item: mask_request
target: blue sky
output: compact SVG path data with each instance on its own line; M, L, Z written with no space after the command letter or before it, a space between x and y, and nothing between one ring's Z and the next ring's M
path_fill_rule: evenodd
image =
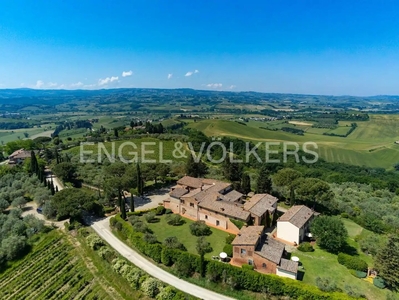
M345 95L399 94L399 1L348 0L290 1L278 0L246 1L202 0L198 1L162 0L113 1L101 0L36 1L0 0L0 88L17 88L22 87L41 88L90 89L124 87L193 88L197 89L299 93Z

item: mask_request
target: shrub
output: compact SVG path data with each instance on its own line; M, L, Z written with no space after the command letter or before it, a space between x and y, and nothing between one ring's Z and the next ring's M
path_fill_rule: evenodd
M156 297L157 300L177 300L181 298L177 298L177 295L178 291L174 288L172 286L168 286L161 290L161 291ZM185 298L186 297L182 298L184 300Z
M165 212L165 214L172 214L173 213L171 209L166 209Z
M160 292L163 286L162 282L154 278L147 278L142 284L141 289L146 295L152 298L155 298Z
M313 246L308 242L304 242L300 244L297 249L300 251L305 252L313 252L314 250Z
M240 229L245 225L247 224L245 222L233 219L230 218L229 220L239 229Z
M243 264L242 267L243 269L248 270L254 270L254 266L252 265L247 264Z
M367 277L367 273L362 271L352 270L350 270L350 273L354 276L358 278L365 278Z
M178 249L182 251L187 251L186 247L179 241L177 237L168 237L163 241L163 245L168 248L173 249Z
M157 237L153 234L146 232L143 236L144 243L145 242L149 244L154 244L158 242L157 239Z
M129 215L128 220L132 225L134 225L139 222L142 222L141 218L138 216L130 216Z
M332 278L327 277L321 278L323 277L317 277L315 280L315 282L318 288L323 291L328 292L332 292L337 290L337 286L335 282Z
M107 246L106 246L99 248L98 254L101 258L110 262L117 257L116 253Z
M190 260L190 256L183 255L179 255L177 260L174 266L177 272L180 276L189 277L191 277L195 270L192 265L192 261Z
M227 257L232 257L233 255L233 246L230 244L226 244L223 249L223 253L224 252L229 256Z
M162 215L164 214L166 210L164 206L158 206L156 209L156 215Z
M184 221L180 215L176 214L171 214L166 216L166 220L169 225L175 226L179 226L185 223L184 222Z
M191 233L191 234L197 236L208 236L213 233L212 232L209 226L206 225L204 221L197 221L189 225Z
M229 234L226 238L226 244L231 244L235 238L237 236L233 234Z
M373 284L377 287L381 289L384 289L386 287L385 282L382 278L378 277L375 277L373 280Z
M144 233L149 232L149 229L147 225L142 222L138 222L134 224L133 227L136 232L139 232Z
M149 212L145 214L144 217L146 221L146 222L151 223L155 222L157 219L156 220L156 216L155 212Z
M91 249L96 250L100 249L101 247L105 246L105 244L103 240L96 234L90 234L86 239Z
M346 266L349 269L351 269L359 271L366 271L368 267L367 263L363 260L358 257L349 255L344 253L339 253L337 258L339 263L342 265Z

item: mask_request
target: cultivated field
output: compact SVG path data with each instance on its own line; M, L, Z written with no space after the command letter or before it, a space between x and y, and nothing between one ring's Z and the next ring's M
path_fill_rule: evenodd
M54 231L45 236L34 246L32 251L24 258L16 262L9 268L4 273L0 274L0 299L47 299L116 299L113 295L105 290L109 287L100 284L77 253L78 250L69 242L65 236L58 232Z
M318 144L320 157L332 162L339 162L357 165L363 165L371 167L381 167L389 169L395 164L399 162L399 145L393 143L399 139L399 115L372 115L370 121L356 122L359 126L347 137L341 137L322 135L329 130L309 127L307 129L301 128L307 126L296 126L295 128L306 130L304 135L297 135L279 130L275 131L259 128L262 127L273 126L273 122L249 122L247 126L235 122L224 120L204 120L192 123L188 126L202 131L209 136L229 136L251 141L291 141L301 143L312 141ZM345 126L352 122L340 122L339 127L332 132L340 134L346 133L349 128ZM277 121L275 126L281 128L281 121Z

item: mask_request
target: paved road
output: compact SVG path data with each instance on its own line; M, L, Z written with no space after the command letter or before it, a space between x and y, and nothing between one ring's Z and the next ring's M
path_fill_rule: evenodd
M109 224L109 218L107 218L93 223L92 228L119 253L138 267L154 277L182 291L202 299L211 300L232 300L234 299L208 290L187 282L174 276L155 265L126 245L112 234Z

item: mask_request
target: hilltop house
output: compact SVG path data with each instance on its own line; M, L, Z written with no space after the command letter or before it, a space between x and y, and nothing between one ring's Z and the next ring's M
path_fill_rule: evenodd
M173 212L194 220L203 220L209 225L220 227L220 229L236 233L240 230L231 220L258 225L265 225L268 218L272 218L277 206L278 199L268 194L260 194L256 195L244 202L244 195L233 189L231 184L226 182L211 179L197 178L186 176L177 181L177 185L172 188L170 194L170 198L164 201L165 208L171 209Z
M23 162L26 158L30 158L31 156L31 151L26 150L22 149L20 149L15 151L8 157L9 161L9 164L18 164Z
M309 232L310 223L316 214L315 212L306 206L302 205L297 205L292 207L277 220L277 238L285 241L291 244L297 245L302 242L305 237Z
M255 271L268 274L274 274L293 279L297 279L298 263L284 258L286 254L284 244L276 240L264 233L265 226L251 226L247 227L243 227L232 242L233 250L233 257L231 263L234 265L239 265L248 264L253 266Z

